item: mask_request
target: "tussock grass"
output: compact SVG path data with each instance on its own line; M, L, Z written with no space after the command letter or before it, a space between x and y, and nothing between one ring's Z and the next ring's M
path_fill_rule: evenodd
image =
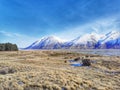
M119 90L120 88L120 75L119 70L120 72L120 65L119 67L120 61L120 57L114 57L116 56L111 57L94 55L90 55L89 59L92 60L92 65L88 67L74 67L70 66L70 64L69 60L73 59L77 57L82 57L86 56L85 54L81 54L73 52L63 51L50 51L45 50L41 51L19 51L13 52L0 52L0 90Z

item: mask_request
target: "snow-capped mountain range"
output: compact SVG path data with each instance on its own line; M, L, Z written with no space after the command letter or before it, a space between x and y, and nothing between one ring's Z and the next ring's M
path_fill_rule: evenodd
M50 36L41 38L41 39L36 41L29 46L24 49L120 49L120 32L116 31L112 31L104 35L101 35L96 33L86 34L82 36L80 36L70 41L66 41L54 36Z

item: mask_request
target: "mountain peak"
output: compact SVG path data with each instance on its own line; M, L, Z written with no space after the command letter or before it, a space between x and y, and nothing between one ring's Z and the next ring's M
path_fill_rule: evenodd
M49 36L47 37L46 37L43 39L50 40L56 41L61 43L65 41L55 36Z
M39 40L38 40L28 47L28 48L33 49L49 49L56 48L60 48L62 43L64 43L64 41L59 38L55 36L46 36L48 37L44 37Z
M91 33L80 36L75 39L74 39L70 41L66 42L63 40L55 36L50 36L44 37L38 40L32 44L28 47L25 49L54 49L69 48L91 48L89 49L96 48L120 48L120 32L116 31L112 31L104 35L99 34L95 33Z
M95 33L90 33L92 34L86 34L82 36L77 37L77 38L73 40L72 39L73 43L78 44L87 44L89 42L94 42L99 41L97 40L101 37L99 35Z
M56 39L57 37L52 35L50 36L42 37L45 39Z

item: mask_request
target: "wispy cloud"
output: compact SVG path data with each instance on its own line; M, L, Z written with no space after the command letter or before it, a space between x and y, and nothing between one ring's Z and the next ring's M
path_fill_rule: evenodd
M9 37L13 37L13 34L7 32L2 30L1 32L0 30L0 34L2 34Z
M2 30L1 32L0 30L0 34L3 34L4 36L11 37L19 37L26 36L18 33L13 33Z
M99 33L104 33L115 30L118 31L120 31L120 26L119 28L120 24L120 18L118 17L110 17L112 18L107 18L98 20L93 23L91 27L93 30L98 32Z
M120 19L117 17L108 17L110 18L101 19L93 21L93 22L82 25L75 27L67 27L63 30L65 31L56 31L58 32L51 34L57 36L65 40L71 40L79 36L81 36L87 33L91 33L95 32L100 34L104 34L106 33L115 30L113 31L117 30L115 31L120 31ZM42 37L36 38L38 37L32 37L28 35L22 34L21 33L9 32L5 30L1 30L0 33L1 35L2 33L2 38L5 39L1 41L6 42L10 42L15 43L20 47L25 47L29 45L40 38Z
M3 30L1 32L0 30L0 35L1 33L4 37L1 38L5 38L1 41L4 42L9 42L14 43L18 45L18 47L26 47L36 40L37 40L37 38L28 36L23 34L17 33L7 32Z
M91 33L96 32L94 33L104 34L114 30L115 31L120 31L120 18L118 16L114 16L112 17L102 18L95 20L92 21L94 22L90 22L86 24L75 27L67 27L64 31L59 33L60 34L56 33L55 34L55 35L60 36L62 38L69 40L74 39L76 37L83 35L87 33Z

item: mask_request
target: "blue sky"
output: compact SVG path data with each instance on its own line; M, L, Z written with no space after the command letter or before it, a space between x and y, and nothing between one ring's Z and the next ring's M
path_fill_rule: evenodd
M0 42L10 42L15 43L20 47L25 47L44 36L54 35L67 40L70 40L86 33L96 32L97 33L105 33L113 30L120 31L120 0L0 0Z

